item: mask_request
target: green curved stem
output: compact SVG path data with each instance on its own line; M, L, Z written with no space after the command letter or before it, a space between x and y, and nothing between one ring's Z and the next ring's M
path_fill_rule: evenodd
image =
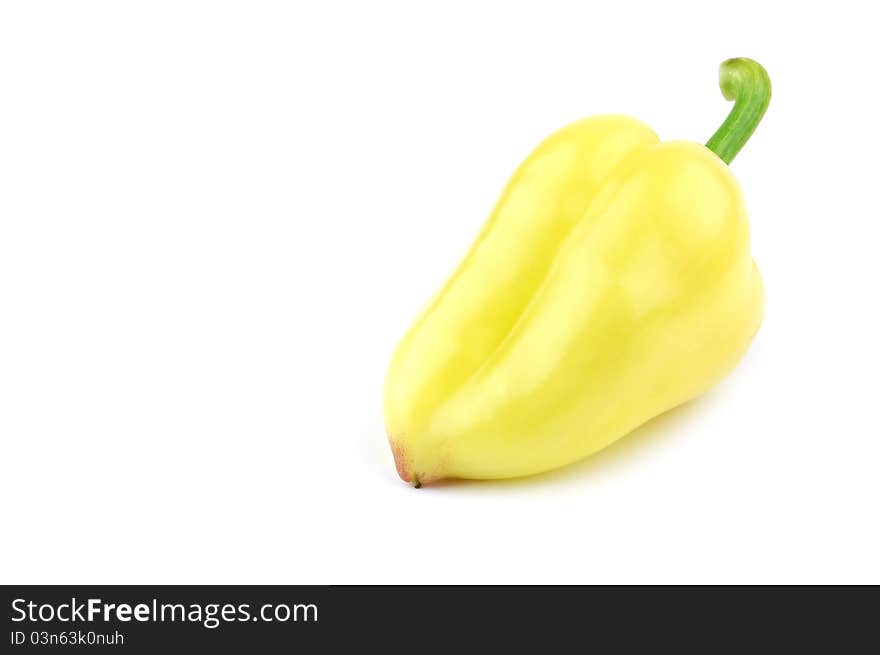
M745 58L733 58L722 62L719 71L719 83L725 99L735 101L734 107L724 122L705 145L721 158L725 163L729 164L751 136L767 109L771 96L771 86L769 77L765 69L753 60Z

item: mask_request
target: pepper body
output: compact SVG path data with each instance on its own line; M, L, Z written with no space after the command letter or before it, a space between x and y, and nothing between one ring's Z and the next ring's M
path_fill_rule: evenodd
M387 431L401 479L417 485L445 478L503 478L534 474L568 464L607 446L649 419L705 392L736 365L759 328L763 313L763 283L749 252L749 227L740 188L726 164L705 146L688 142L661 142L648 127L622 115L579 120L544 141L515 173L470 252L397 346L386 380L383 404Z

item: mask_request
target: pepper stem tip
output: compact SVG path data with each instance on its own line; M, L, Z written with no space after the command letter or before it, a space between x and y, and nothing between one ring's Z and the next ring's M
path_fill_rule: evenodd
M771 96L771 84L766 70L756 61L746 58L732 58L721 63L719 70L719 83L723 96L735 103L727 118L705 145L729 165L752 135L767 109Z

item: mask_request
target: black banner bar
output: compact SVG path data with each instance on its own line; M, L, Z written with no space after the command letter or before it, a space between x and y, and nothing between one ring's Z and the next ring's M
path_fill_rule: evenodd
M0 640L0 653L62 652L67 649L138 653L182 653L222 651L272 653L336 651L346 646L386 646L390 652L445 648L469 651L478 646L499 648L507 644L546 651L551 644L579 644L587 652L643 652L645 646L694 650L705 653L730 649L789 652L799 643L824 652L875 652L879 640L880 592L874 587L455 587L142 586L0 586L6 629Z

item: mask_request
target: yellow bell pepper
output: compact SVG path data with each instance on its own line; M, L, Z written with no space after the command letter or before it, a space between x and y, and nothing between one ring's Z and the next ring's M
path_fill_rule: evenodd
M740 189L727 165L753 132L770 101L770 82L762 66L745 58L723 62L719 78L725 98L736 101L730 115L705 146L689 142L661 142L649 127L625 116L595 116L565 127L540 144L515 173L469 253L395 349L386 381L383 404L387 431L400 477L415 486L446 478L492 479L529 475L565 465L600 450L648 420L705 392L734 368L756 334L763 316L763 283L750 254L748 221Z

